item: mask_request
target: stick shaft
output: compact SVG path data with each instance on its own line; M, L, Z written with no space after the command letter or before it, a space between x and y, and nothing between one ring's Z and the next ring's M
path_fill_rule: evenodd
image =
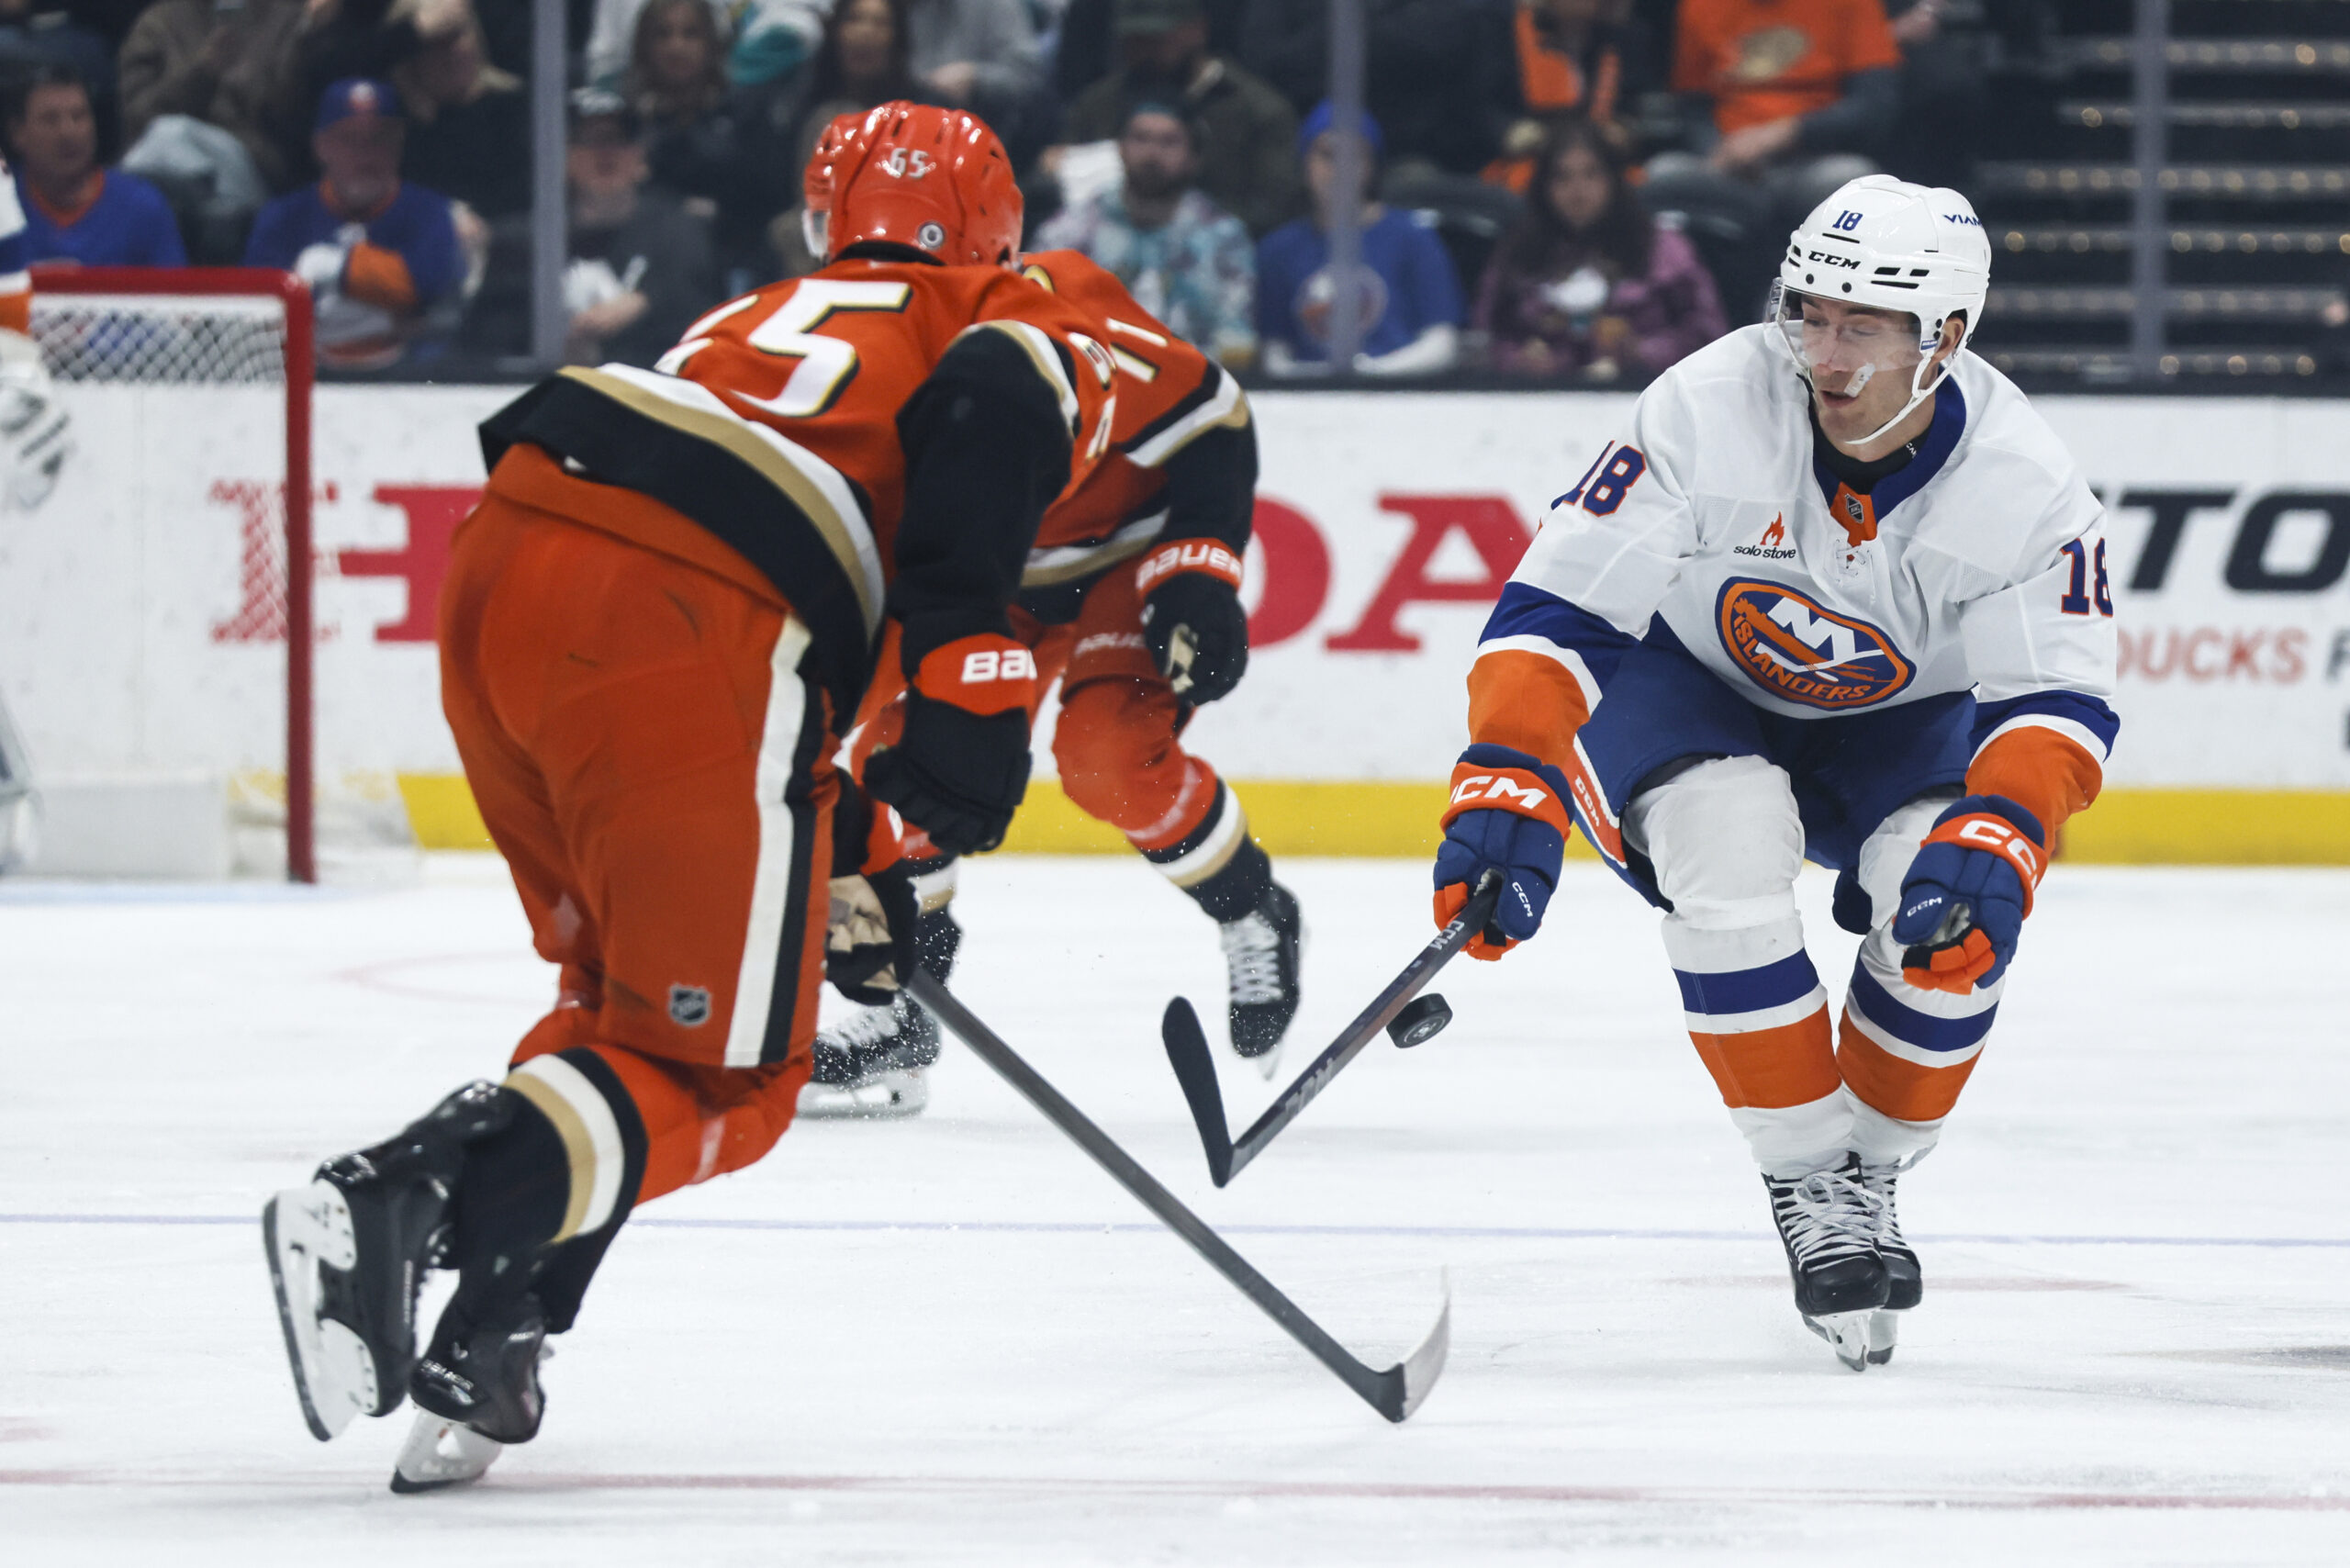
M1499 877L1490 874L1453 920L1409 962L1398 975L1279 1098L1234 1142L1227 1180L1240 1171L1292 1121L1336 1077L1486 924L1502 890Z
M917 967L910 988L914 997L1124 1188L1357 1394L1391 1419L1402 1418L1390 1411L1403 1396L1400 1370L1382 1374L1359 1361L1217 1235L962 1004L934 978Z

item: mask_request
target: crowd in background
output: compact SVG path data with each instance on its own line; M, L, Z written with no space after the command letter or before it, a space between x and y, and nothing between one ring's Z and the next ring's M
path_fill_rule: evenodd
M1075 247L1120 274L1147 309L1237 370L1302 378L1330 372L1328 319L1344 286L1361 303L1360 375L1422 375L1463 370L1543 381L1641 381L1756 312L1787 228L1841 181L1877 167L1931 183L1961 181L1976 145L1985 62L2045 33L2053 0L1367 0L1364 115L1348 125L1327 105L1329 0L570 0L568 356L649 364L701 309L766 280L813 269L798 208L803 162L833 116L896 98L974 108L1000 132L1022 174L1032 248ZM531 347L529 0L0 0L0 118L37 264L255 263L294 270L313 287L326 366L348 374L458 374L523 359ZM1360 268L1343 286L1328 263L1338 142L1350 137L1370 167Z

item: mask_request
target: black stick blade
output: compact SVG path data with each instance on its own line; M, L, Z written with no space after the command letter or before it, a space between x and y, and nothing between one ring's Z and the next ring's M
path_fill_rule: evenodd
M1162 1036L1169 1060L1187 1101L1200 1136L1214 1185L1223 1188L1232 1176L1233 1149L1212 1051L1197 1015L1188 1000L1179 996L1169 1002L1162 1020Z

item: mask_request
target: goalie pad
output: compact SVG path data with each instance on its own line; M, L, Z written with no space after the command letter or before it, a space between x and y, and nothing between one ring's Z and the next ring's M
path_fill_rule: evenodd
M0 875L29 865L38 854L40 800L33 783L29 759L4 703L0 703Z
M48 498L73 450L70 417L59 401L38 345L24 333L0 328L0 454L5 454L6 496L16 509L31 511Z

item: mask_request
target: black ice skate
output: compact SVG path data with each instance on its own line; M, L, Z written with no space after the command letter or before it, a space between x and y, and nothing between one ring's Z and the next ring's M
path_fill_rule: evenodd
M1230 1039L1236 1052L1254 1064L1270 1080L1277 1067L1279 1047L1299 1007L1299 965L1303 922L1295 896L1280 884L1269 882L1256 908L1220 925L1220 937L1228 966Z
M1873 1318L1889 1304L1890 1285L1886 1266L1877 1249L1879 1201L1862 1183L1858 1159L1848 1154L1841 1166L1792 1180L1763 1176L1774 1219L1787 1254L1796 1305L1807 1326L1829 1342L1846 1367L1862 1372L1871 1362L1870 1330Z
M453 1305L409 1377L408 1391L418 1407L418 1420L397 1459L390 1487L396 1493L409 1494L441 1489L478 1480L505 1448L534 1438L544 1414L544 1397L537 1372L548 1354L545 1319L535 1298L526 1294L492 1321L476 1325Z
M917 1115L928 1103L927 1070L939 1058L941 1037L935 1018L909 997L900 993L889 1005L864 1008L839 1025L820 1031L814 1043L814 1069L798 1103L798 1115L817 1118L887 1118Z
M1890 1361L1897 1341L1898 1321L1895 1315L1916 1307L1922 1299L1922 1274L1919 1259L1901 1233L1896 1203L1897 1177L1916 1161L1912 1159L1883 1165L1862 1165L1859 1182L1877 1203L1876 1246L1888 1277L1888 1294L1885 1306L1871 1316L1868 1361L1880 1366Z
M329 1160L307 1187L281 1192L264 1206L262 1225L289 1360L306 1421L318 1439L330 1440L357 1415L386 1416L401 1404L415 1355L415 1302L423 1273L444 1244L450 1193L462 1167L464 1146L502 1127L513 1114L505 1090L480 1081L451 1095L422 1119L382 1144Z
M814 1044L814 1068L798 1103L798 1115L817 1118L892 1118L917 1115L928 1103L927 1070L940 1056L939 1024L927 1011L901 992L887 1005L864 1008L837 1026L820 1030ZM963 934L949 910L942 907L919 916L913 944L920 966L943 982L950 977Z

